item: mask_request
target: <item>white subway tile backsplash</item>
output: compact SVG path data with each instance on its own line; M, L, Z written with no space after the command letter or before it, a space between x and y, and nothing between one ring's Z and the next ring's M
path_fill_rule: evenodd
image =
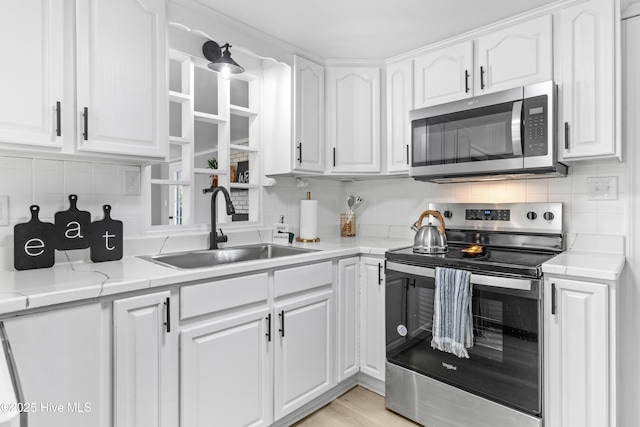
M70 162L68 161L64 163L64 192L67 194L86 195L90 195L93 193L92 182L92 164L88 162Z

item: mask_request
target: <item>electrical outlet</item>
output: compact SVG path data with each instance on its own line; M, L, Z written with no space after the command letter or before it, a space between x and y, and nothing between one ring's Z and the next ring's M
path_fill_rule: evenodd
M124 194L127 196L140 196L140 169L136 167L127 167L124 172L125 178L125 189Z
M8 196L0 196L0 226L8 226L9 224L9 213Z
M617 177L587 177L588 196L588 200L618 200L618 181Z

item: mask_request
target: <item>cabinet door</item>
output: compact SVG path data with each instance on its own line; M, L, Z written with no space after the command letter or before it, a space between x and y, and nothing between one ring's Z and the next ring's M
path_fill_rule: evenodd
M478 38L478 57L475 73L475 94L489 93L552 79L552 17L548 15L534 19L500 30L493 32Z
M168 115L166 12L164 0L113 0L107 1L88 0L77 2L77 85L79 133L79 150L139 156L164 158L168 150Z
M29 0L25 1L8 1L0 2L0 48L3 58L3 64L0 68L0 135L0 142L41 145L58 147L62 145L62 139L58 137L56 131L61 125L57 118L62 108L73 108L69 105L57 107L57 103L63 101L63 0Z
M558 15L558 37L561 41L556 57L560 64L561 73L558 81L562 105L559 109L559 128L560 140L564 147L562 159L605 157L619 157L616 129L616 100L615 54L616 50L614 12L614 2L603 0L593 0L562 10Z
M385 350L385 283L383 263L382 259L362 257L361 272L361 311L360 368L362 372L376 379L384 381L385 377L385 361L386 357Z
M330 164L328 169L332 173L380 172L380 68L364 67L334 67L327 69L329 86L328 95L328 119L329 145L330 149L329 160Z
M414 91L415 109L466 98L473 96L473 41L469 40L455 45L429 52L415 58L414 63Z
M275 419L279 419L304 405L329 390L334 384L331 331L330 319L332 318L331 303L332 291L326 291L310 296L301 297L278 303L274 306L275 362L274 397Z
M392 64L387 67L387 171L391 173L400 172L408 172L409 164L409 149L411 141L411 125L408 112L413 109L413 62L409 60L400 63Z
M265 426L271 424L271 357L267 347L272 338L273 329L269 309L265 307L250 312L228 317L222 320L183 330L181 336L181 425L194 427L203 426Z
M113 302L114 321L114 426L120 427L159 426L177 426L177 356L177 336L175 314L171 320L170 312L177 313L170 297L170 291L117 300Z
M359 323L359 262L358 258L347 259L339 260L338 265L339 274L337 288L338 332L338 358L337 362L338 366L338 382L342 381L359 372L359 354L358 350L359 344L359 333L358 329Z
M546 299L546 317L548 326L545 346L548 356L546 362L547 382L545 426L553 427L605 427L609 425L609 397L608 362L609 340L616 337L609 337L608 287L604 284L581 282L557 278L548 278L546 282L545 294L552 296Z
M324 172L324 67L300 57L295 56L294 61L294 80L295 102L294 110L295 136L295 148L293 169L297 171Z

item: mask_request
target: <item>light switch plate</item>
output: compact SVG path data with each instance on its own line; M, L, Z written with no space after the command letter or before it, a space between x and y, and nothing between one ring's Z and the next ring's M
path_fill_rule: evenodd
M588 200L618 200L618 179L615 177L587 177L588 196Z
M9 213L8 196L0 196L0 226L8 226L9 224Z

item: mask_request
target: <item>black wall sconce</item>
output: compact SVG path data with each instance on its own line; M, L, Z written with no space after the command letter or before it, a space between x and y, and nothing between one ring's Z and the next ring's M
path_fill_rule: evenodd
M210 40L205 42L202 48L204 56L207 60L212 62L208 64L208 68L221 73L223 78L228 79L231 74L238 74L244 72L244 68L235 62L231 57L229 50L232 46L227 43L221 47L214 41Z

